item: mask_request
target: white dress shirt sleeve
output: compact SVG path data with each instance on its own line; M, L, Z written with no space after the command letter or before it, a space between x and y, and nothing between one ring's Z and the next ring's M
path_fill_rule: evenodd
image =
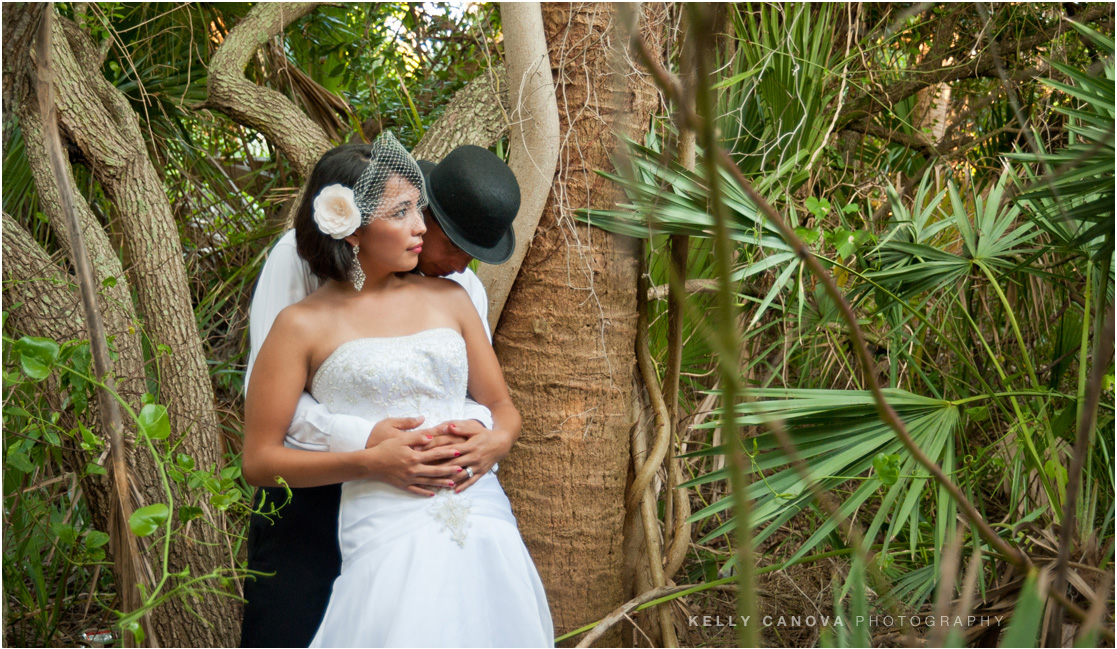
M463 272L451 274L446 277L458 283L466 290L480 317L486 333L491 344L492 336L488 322L488 305L487 294L481 281L472 270L467 269ZM488 429L493 429L493 422L491 411L486 407L478 403L467 395L464 407L464 418L477 420Z
M261 272L251 304L249 321L250 351L245 383L247 388L259 350L279 313L288 306L300 301L316 289L319 283L304 260L298 256L294 230L290 230L281 237L270 253ZM359 417L332 413L305 391L298 401L293 419L285 440L286 446L313 451L348 451L364 449L374 423Z

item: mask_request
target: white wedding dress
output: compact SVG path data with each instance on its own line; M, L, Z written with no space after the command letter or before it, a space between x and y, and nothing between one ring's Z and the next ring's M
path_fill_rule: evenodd
M328 608L310 647L458 646L462 647L553 646L553 627L542 584L520 535L507 498L494 474L489 473L459 495L445 489L433 497L421 497L376 481L356 481L343 483L339 519L339 540L343 563L340 576L335 580ZM468 378L465 342L453 329L434 329L403 337L358 339L342 344L322 363L311 385L311 394L333 412L358 415L375 422L390 417L425 415L425 426L461 418Z

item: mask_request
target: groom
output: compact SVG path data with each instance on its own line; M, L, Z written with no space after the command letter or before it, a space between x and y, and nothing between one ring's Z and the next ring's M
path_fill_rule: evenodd
M340 573L341 561L337 538L340 484L317 487L292 489L291 501L270 519L254 514L250 522L247 549L249 570L276 574L268 577L247 577L244 587L245 607L241 641L243 647L307 647L325 612L333 581ZM466 289L489 335L487 295L479 279L467 266L473 258L494 265L509 260L515 245L512 223L520 204L519 186L512 171L494 154L480 147L465 145L452 150L438 165L421 159L418 163L425 177L428 207L424 211L426 229L416 271L428 276L447 277ZM426 487L445 481L438 465L427 463L423 452L400 446L398 435L421 424L418 418L401 418L372 422L350 415L333 414L305 391L299 401L285 444L311 451L349 452L368 448L382 449L381 480L416 493L430 493ZM259 350L279 311L317 289L319 282L297 253L293 229L279 239L264 265L251 303L249 331L251 348L246 376L246 387ZM469 487L505 456L515 440L513 434L494 428L489 410L467 398L463 421L424 423L438 425L418 430L435 438L431 445L453 444L461 453L454 463L471 469L471 478L459 481L458 490ZM254 504L283 502L286 497L282 488L260 488Z

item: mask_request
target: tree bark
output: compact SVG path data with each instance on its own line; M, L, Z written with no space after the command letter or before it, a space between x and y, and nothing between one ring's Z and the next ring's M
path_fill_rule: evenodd
M29 335L45 337L57 341L80 340L89 338L82 316L80 295L70 276L64 273L23 227L5 212L3 218L4 281L10 283L3 292L3 304L16 331ZM64 448L63 459L67 469L81 476L81 488L92 516L93 527L111 534L112 484L108 477L84 472L88 462L107 463L103 457L91 457L79 448L68 446ZM67 429L76 428L78 419L72 408L62 408L63 396L57 389L47 389L43 393L51 407L62 415L59 425ZM90 430L101 433L98 426L98 407L95 400L89 402L89 408L80 419ZM141 557L136 557L140 562L140 569L150 575L150 568ZM107 435L101 434L102 439L108 448ZM112 548L124 546L114 541Z
M543 4L543 18L558 99L561 138L560 169L538 229L508 301L494 341L514 400L525 417L520 441L502 467L502 478L519 518L521 530L546 586L558 634L600 618L626 601L627 587L622 581L624 501L633 413L637 269L637 241L574 222L574 209L611 207L621 196L617 188L593 171L612 168L608 155L617 142L614 132L635 137L642 133L656 102L656 90L644 73L625 66L626 35L618 29L614 4ZM644 22L659 23L663 5L643 5ZM656 48L662 36L653 28L647 37ZM605 640L618 643L619 633Z
M925 88L916 93L916 107L913 113L913 126L918 130L927 134L931 143L936 146L945 136L951 104L952 91L949 84L939 84Z
M189 294L177 228L161 180L150 161L137 119L125 97L101 76L99 57L88 36L70 21L55 20L52 42L52 60L60 127L81 152L104 191L115 206L125 240L133 259L132 275L147 334L157 358L161 402L167 405L177 451L191 455L200 467L220 466L223 461L211 386ZM218 596L187 602L176 598L157 609L147 630L153 643L187 646L200 645L228 646L234 644L240 625L233 602ZM226 540L219 532L201 523L191 525L173 542L169 569L174 573L190 565L192 575L204 574L231 561ZM145 471L145 461L134 464L136 506L166 501L159 481ZM224 528L223 517L209 515L209 522L219 530Z
M286 26L313 10L319 3L302 3L259 3L231 30L210 61L207 83L207 99L204 106L219 110L237 122L259 131L284 154L301 177L306 178L320 156L332 146L322 129L279 92L250 82L244 75L245 68L252 56L270 39L281 33Z
M70 280L23 227L4 211L2 245L4 264L4 281L10 283L2 293L3 304L17 331L59 340L79 339L86 334L81 318L79 298Z
M93 377L104 383L94 388L101 434L108 438L113 486L111 490L109 536L113 556L114 574L122 613L129 614L141 607L141 583L151 587L154 581L141 577L144 561L135 536L130 532L129 521L134 510L131 495L131 473L126 451L123 419L120 405L116 400L116 381L113 376L106 330L98 299L98 287L102 285L97 279L84 238L84 227L75 205L75 194L68 162L59 133L54 96L51 46L54 11L49 8L42 16L36 38L37 77L35 88L42 129L43 143L58 196L59 208L68 233L68 246L81 297L84 324L88 335ZM123 640L126 647L136 639L134 635Z
M2 146L3 156L6 157L7 151L14 125L14 114L21 101L21 95L19 91L24 85L17 82L24 75L26 62L29 58L29 49L36 28L46 3L21 3L3 3L2 14Z
M550 193L558 160L559 134L559 117L550 62L539 3L505 3L500 6L509 80L512 101L509 165L520 185L521 205L514 222L516 245L512 256L504 265L481 265L478 274L486 288L489 302L489 326L495 331L508 295L526 255Z
M118 356L113 365L118 391L130 404L138 404L142 395L146 390L143 355L139 332L139 324L132 302L130 283L107 234L79 193L74 203L82 228L82 233L93 269L95 282L102 287L102 311L107 335L113 338ZM58 186L51 171L43 139L43 123L36 107L37 99L29 93L19 110L19 121L23 132L25 152L35 180L41 207L67 256L72 258L73 251L69 249L68 223L62 212ZM74 181L71 173L66 180L73 186ZM126 430L133 430L126 422Z
M426 130L422 139L412 151L414 158L438 162L457 146L471 144L487 148L508 132L509 126L508 114L510 110L504 65L496 65L472 81L454 95L440 118Z

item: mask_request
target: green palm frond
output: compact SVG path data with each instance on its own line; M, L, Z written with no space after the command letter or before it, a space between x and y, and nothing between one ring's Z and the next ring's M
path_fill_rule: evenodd
M648 147L626 139L629 154L628 167L631 171L623 175L597 172L623 188L630 203L619 204L615 210L586 210L577 212L579 217L602 229L638 238L649 238L655 235L685 235L706 239L713 237L714 217L708 210L708 184L699 172L689 171L674 161L665 163L655 141ZM740 281L771 269L777 273L776 279L754 313L753 323L759 321L771 306L777 295L791 283L799 266L799 260L773 224L766 218L727 172L719 169L722 197L729 213L728 230L733 240L752 248L754 261L737 270L732 279ZM758 179L754 187L763 195L775 194L806 152L802 152L794 159Z
M1073 83L1067 84L1051 79L1042 79L1043 83L1063 93L1073 100L1070 105L1057 107L1056 111L1067 117L1071 142L1067 147L1051 153L1040 151L1011 154L1011 158L1036 165L1042 172L1026 171L1028 190L1017 196L1016 202L1024 206L1038 225L1061 244L1097 260L1106 259L1114 250L1115 211L1114 170L1115 153L1114 138L1115 100L1114 41L1072 20L1072 26L1095 45L1106 57L1102 72L1096 75L1055 62L1051 64Z
M808 156L819 148L832 115L825 110L837 94L833 71L843 67L832 55L832 30L815 28L821 24L831 24L834 5L785 4L771 3L730 7L730 19L738 44L727 63L727 78L718 84L718 129L724 135L723 143L738 162L743 172L750 175L800 158L804 151ZM804 165L792 170L789 185L794 188L805 180L809 171Z
M811 482L827 492L855 480L861 484L842 499L841 515L852 516L871 499L879 502L867 531L868 540L883 532L885 544L906 534L912 549L926 533L919 506L931 481L926 473L904 449L892 430L879 417L870 391L761 389L749 391L757 401L738 405L736 423L742 426L759 426L772 421L781 422L807 466ZM812 494L772 432L765 432L744 442L753 474L747 497L753 500L753 520L758 529L755 540L760 543L799 512L811 507ZM886 389L885 398L905 422L912 437L928 457L941 465L948 474L954 471L954 433L960 421L959 409L951 403L896 389ZM936 543L944 543L948 529L954 525L954 504L934 489L939 511L931 534ZM832 533L840 521L828 517L788 561L794 561L812 551ZM728 496L691 515L695 522L730 510L732 498ZM728 468L702 475L683 486L694 486L728 478ZM697 542L702 543L735 529L737 521L731 517ZM702 454L725 453L725 447L715 447ZM711 421L703 427L719 427L720 421ZM878 472L882 466L888 468L887 475Z
M927 190L922 186L914 208L910 211L894 200L895 219L889 232L883 237L875 252L879 265L878 269L866 273L867 278L906 299L930 291L955 287L971 270L980 265L1003 272L1014 271L1032 250L1025 246L1040 234L1030 222L1018 223L1020 211L1015 205L1001 204L1010 173L1006 170L984 198L975 192L968 207L954 182L949 182L946 193L950 199L950 211L942 210L943 192L923 203ZM936 212L941 220L931 221Z

